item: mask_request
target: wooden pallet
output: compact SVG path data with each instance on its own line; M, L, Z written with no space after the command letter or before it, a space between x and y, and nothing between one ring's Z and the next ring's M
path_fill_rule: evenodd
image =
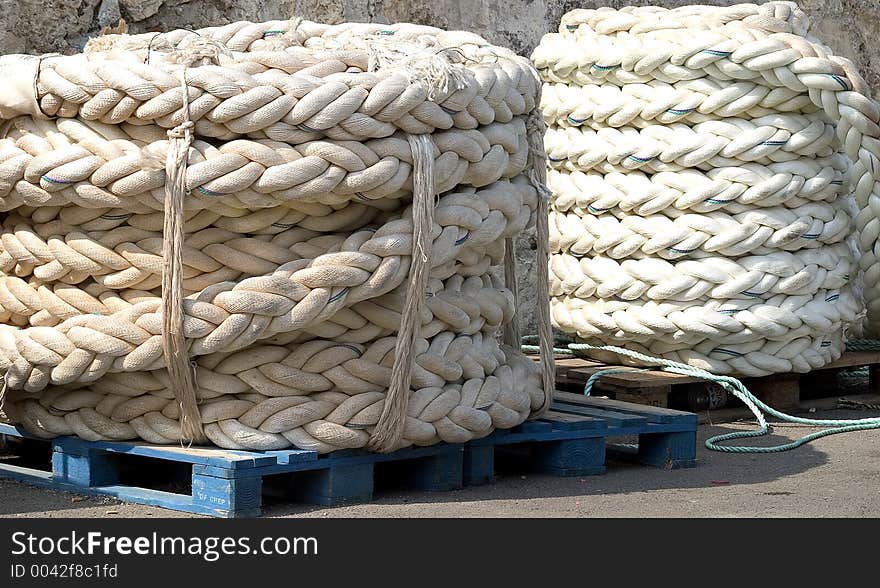
M564 477L604 473L607 453L633 460L644 465L669 468L692 467L696 462L696 414L561 393L545 418L528 422L509 430L499 430L486 437L463 445L442 443L428 447L409 448L385 455L345 449L326 455L299 449L259 452L161 446L126 442L90 442L68 436L42 441L10 425L0 424L0 437L6 435L25 449L37 444L51 445L51 465L16 465L8 460L0 461L0 476L54 489L89 494L113 496L121 500L218 517L243 517L260 515L264 482L269 476L274 486L283 477L283 498L325 505L335 505L372 500L376 472L391 464L409 489L440 491L493 480L496 456L513 460L522 471L536 471ZM127 472L141 467L146 459L159 463L164 490L126 482ZM638 435L637 446L618 446L607 443L610 437ZM177 484L176 491L167 489L169 480Z
M823 389L833 390L836 374L843 370L868 366L870 389L877 390L880 385L880 352L846 352L837 360L808 374L778 374L762 377L742 377L742 381L750 391L767 404L780 410L797 406L800 402L802 393L814 394ZM652 370L623 372L601 376L593 387L595 391L611 395L618 400L668 408L673 391L680 392L679 396L688 400L686 406L691 410L701 410L707 407L699 405L705 392L705 382L697 377ZM582 358L556 357L557 385L568 389L582 389L589 377L598 371L617 367Z

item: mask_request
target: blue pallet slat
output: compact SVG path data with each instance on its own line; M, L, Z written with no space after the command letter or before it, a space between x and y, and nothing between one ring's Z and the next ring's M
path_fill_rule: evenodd
M513 429L507 430L503 430L504 432L499 434L509 434L513 435L519 433L550 433L553 429L553 425L545 420L536 420L534 421L527 421L518 426ZM496 431L491 435L496 435L500 431Z
M554 405L544 416L542 420L550 423L552 430L579 430L601 428L603 425L601 420L585 415L574 415L559 411Z
M320 455L316 451L310 450L293 449L291 450L276 450L263 452L263 454L274 456L278 465L286 465L294 463L302 463L316 461Z
M645 418L654 423L697 423L698 418L696 414L667 408L644 405L603 398L588 396L566 392L557 391L554 396L555 401L587 407L637 415Z
M87 441L72 437L59 437L53 441L67 452L94 451L142 456L143 457L188 463L196 463L232 469L243 469L275 464L278 458L272 452L260 452L240 451L203 447L190 447L150 445L144 443L95 441Z
M646 424L650 421L643 416L606 410L562 402L554 402L551 409L564 413L575 414L592 417L604 420L609 423L609 426L624 428L637 428Z
M288 495L313 503L331 505L372 500L375 464L399 461L409 487L425 490L449 490L494 480L495 452L506 448L521 447L531 469L558 476L598 474L605 471L606 439L617 434L637 434L640 442L632 457L641 464L662 467L690 467L696 464L696 415L692 414L558 392L558 402L541 419L529 421L511 429L497 431L463 445L442 443L424 447L409 447L385 455L362 450L343 450L320 456L316 451L295 449L263 452L237 451L199 447L158 446L128 442L92 442L66 436L48 441L52 448L52 472L0 462L0 476L55 489L112 496L121 500L218 517L254 516L260 514L263 479L267 476L297 474L288 478ZM191 465L190 495L125 485L119 482L121 467L130 455ZM0 423L0 435L45 441L13 426Z

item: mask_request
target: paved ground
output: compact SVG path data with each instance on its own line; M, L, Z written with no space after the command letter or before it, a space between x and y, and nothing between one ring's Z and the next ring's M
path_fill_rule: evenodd
M686 470L656 470L627 464L613 465L605 475L577 478L506 475L494 484L445 493L405 492L382 492L374 503L340 508L324 508L269 501L266 511L267 516L352 517L707 517L880 517L880 430L825 437L799 449L781 454L741 455L711 453L700 446L698 467ZM29 487L0 479L0 517L146 517L188 516L167 510L124 504L109 499L87 498ZM765 444L797 437L815 429L786 425L775 427L773 436L760 441ZM699 427L700 444L709 435L752 426L746 423ZM879 413L834 410L815 413L817 418L861 418Z

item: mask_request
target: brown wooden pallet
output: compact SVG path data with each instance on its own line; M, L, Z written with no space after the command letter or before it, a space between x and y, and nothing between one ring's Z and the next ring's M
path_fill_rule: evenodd
M765 403L775 408L784 409L798 406L803 392L817 397L822 389L834 391L836 374L841 371L861 367L869 367L869 388L875 392L880 386L880 352L853 352L845 352L838 360L808 374L789 373L758 377L746 377L740 378L748 389ZM706 383L697 377L660 371L631 371L605 375L595 383L594 390L622 401L669 408L671 398L675 392L679 406L685 398L685 407L691 410L703 410L700 398L705 398ZM618 367L587 359L557 356L556 361L557 386L563 389L582 389L588 378L597 371Z

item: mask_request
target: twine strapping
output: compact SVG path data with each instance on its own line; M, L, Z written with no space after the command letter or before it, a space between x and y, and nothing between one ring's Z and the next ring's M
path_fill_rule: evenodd
M504 273L505 287L512 292L514 303L514 314L510 321L504 325L502 339L503 343L514 348L520 344L521 338L521 333L519 321L519 298L518 285L516 271L515 248L514 240L511 238L505 238Z
M529 115L527 126L527 138L529 147L530 167L528 177L538 193L538 202L536 222L536 237L537 243L536 254L537 292L536 298L541 370L545 394L544 403L531 417L536 418L545 414L552 404L555 390L555 366L549 300L549 260L550 256L549 233L549 190L546 184L546 168L544 164L546 157L543 142L545 125L537 109Z
M188 88L185 68L181 74L181 86L183 105L182 113L184 120L180 125L168 131L169 145L166 161L166 173L163 234L162 301L162 346L172 390L180 406L181 442L201 444L208 442L202 427L198 404L194 373L188 357L187 346L184 334L183 282L184 202L186 194L186 176L189 152L193 139L194 123L190 120Z
M407 135L413 158L413 244L408 286L395 348L395 354L390 383L386 394L383 410L369 441L368 448L378 452L390 452L397 448L400 442L405 422L410 393L411 374L416 351L415 345L420 333L420 322L429 275L432 238L431 233L436 195L433 170L435 145L430 135Z
M228 50L222 43L198 36L184 48L178 49L171 54L171 60L184 65L181 76L182 123L168 131L169 145L166 161L166 176L164 209L162 287L163 328L162 345L172 390L180 406L181 443L205 444L209 441L204 432L198 405L198 398L194 364L190 360L183 326L184 318L183 262L186 184L189 152L194 136L194 124L191 119L188 85L186 79L186 69L194 64L216 62L220 54L229 54Z

